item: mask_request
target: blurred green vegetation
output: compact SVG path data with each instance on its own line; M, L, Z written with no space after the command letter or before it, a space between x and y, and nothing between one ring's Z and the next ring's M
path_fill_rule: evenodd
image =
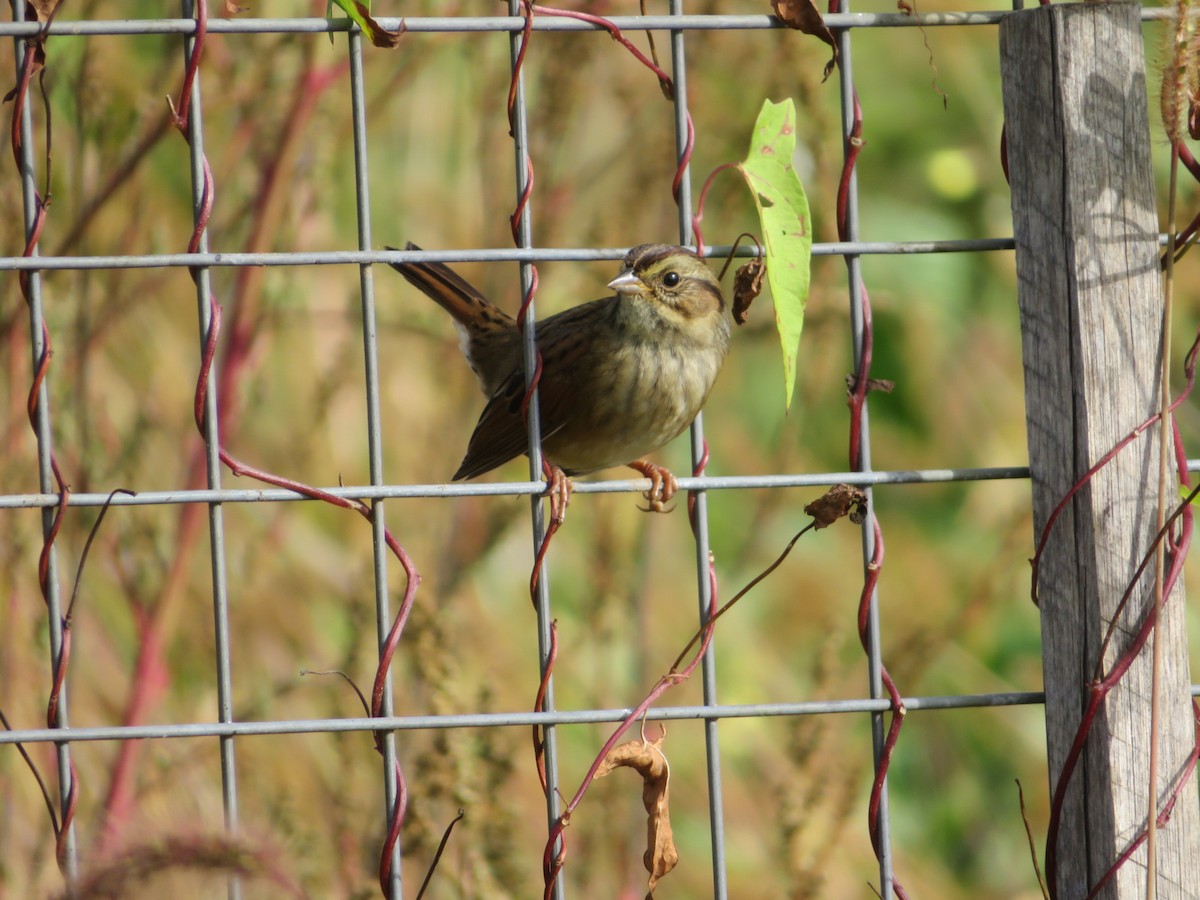
M1038 617L1028 595L1032 533L1026 482L883 487L875 495L888 551L879 587L885 659L902 692L914 695L1041 689ZM875 315L875 376L896 381L896 392L871 396L871 446L876 469L1014 465L1026 461L1020 348L1012 253L864 258ZM49 381L57 455L75 491L186 487L199 459L191 402L198 361L195 289L184 269L49 273L45 309L56 349ZM209 244L214 251L348 249L357 241L345 36L210 34L202 72L205 142L218 188ZM852 62L866 122L858 175L863 240L1008 237L1008 192L997 160L1001 121L995 28L857 30ZM443 248L509 247L514 165L505 112L508 36L407 34L394 51L365 50L373 242ZM362 711L343 681L298 672L338 668L368 687L376 653L370 532L358 517L314 503L226 505L235 709L239 720L355 716ZM368 482L358 269L333 266L213 272L214 293L226 309L222 364L233 369L224 440L236 456L283 475L321 485ZM180 89L181 40L161 37L52 38L47 79L54 124L54 183L43 254L182 252L191 229L190 179L185 142L163 124L164 96ZM677 237L672 111L652 76L603 34L534 33L525 69L536 184L531 207L537 245L620 247ZM526 499L390 501L386 520L422 571L421 591L394 666L398 713L528 710L537 684L536 627L527 592L531 555ZM1038 897L1013 780L1023 783L1035 836L1045 834L1048 788L1040 707L912 713L899 740L890 787L896 871L914 897L1005 899ZM724 721L719 728L732 897L868 897L878 877L865 826L872 757L866 717L840 716ZM561 708L632 706L675 656L696 626L694 549L685 513L648 518L629 494L578 495L551 552L549 575L561 641L555 700ZM110 725L126 717L144 618L158 609L166 642L161 696L143 722L213 721L216 714L208 535L178 507L125 507L108 516L90 559L76 617L70 687L73 725ZM527 730L405 732L396 739L412 796L403 839L407 885L418 885L446 823L466 809L437 875L436 897L537 896L545 825ZM767 298L758 299L705 412L713 475L846 470L849 319L843 261L816 259L795 404L785 418L778 351ZM719 699L729 704L862 697L867 676L854 625L862 572L859 532L842 523L803 539L789 560L720 624L716 645ZM312 734L236 741L243 833L266 842L312 896L371 897L384 821L379 762L368 735ZM688 33L688 97L696 128L693 177L741 157L762 98L795 97L804 177L819 241L834 240L834 201L842 151L836 80L821 84L825 45L794 32ZM386 268L375 268L387 481L440 483L452 472L482 404L446 317ZM45 617L35 578L41 519L36 511L6 511L0 551L0 706L18 728L38 725L48 684ZM169 739L140 746L132 781L132 808L109 847L222 825L217 742ZM636 779L621 772L596 783L571 822L566 876L573 896L640 896L645 823ZM761 570L807 520L801 509L817 490L710 493L712 541L723 599ZM32 779L11 750L0 754L0 881L17 897L59 890L49 827ZM711 881L702 727L685 721L669 725L673 820L682 862L658 889L660 898L709 896ZM12 276L4 280L2 492L36 491L35 448L23 411L29 370L26 312ZM97 855L118 746L74 745L82 791L77 826L84 866ZM541 265L540 315L600 294L614 263ZM722 244L754 226L752 205L732 175L713 189L704 224L707 243ZM610 727L558 730L563 790L572 793ZM516 265L463 265L460 270L510 311L518 305ZM60 578L68 585L96 511L71 510L58 542ZM378 16L499 13L499 4L379 1ZM9 161L0 194L5 254L21 252L20 193ZM62 15L79 19L162 15L160 3L73 2ZM1195 329L1198 283L1190 260L1179 270L1179 357ZM325 4L262 0L246 16L321 15ZM172 879L175 896L212 896L220 878ZM767 2L688 3L691 12L767 12ZM670 706L700 701L695 679L663 698ZM637 4L599 1L572 7L628 15ZM679 440L660 459L686 472L686 441ZM1200 424L1185 406L1182 425L1195 447ZM44 772L52 772L50 747L30 748ZM245 348L231 365L228 348L238 327ZM922 12L962 7L950 0L920 3ZM525 479L523 460L494 477ZM325 89L297 87L324 73ZM403 577L388 564L397 599Z

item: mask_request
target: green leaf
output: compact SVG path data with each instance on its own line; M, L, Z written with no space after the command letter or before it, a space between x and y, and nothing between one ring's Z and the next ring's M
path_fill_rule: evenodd
M327 14L332 11L332 3L336 3L359 27L368 37L374 46L388 48L396 46L404 29L402 24L402 28L395 32L384 29L370 14L370 0L332 0L327 8Z
M792 163L795 146L795 109L791 98L777 104L765 100L756 122L747 158L738 166L753 194L758 211L767 269L767 279L771 290L782 351L785 382L786 408L790 409L794 392L798 351L810 281L812 234L808 201Z

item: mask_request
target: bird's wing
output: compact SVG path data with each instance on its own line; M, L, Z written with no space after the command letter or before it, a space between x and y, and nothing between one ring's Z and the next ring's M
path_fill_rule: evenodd
M521 410L526 392L524 369L518 369L511 374L485 406L469 442L466 454L452 480L468 479L483 474L528 451L528 435L526 422ZM542 443L567 425L575 411L567 391L555 390L555 385L563 382L543 382L538 394Z
M617 302L617 298L606 298L566 310L538 323L537 342L543 350L543 366L538 395L543 445L554 434L568 425L580 412L576 390L582 370L588 368L599 305L605 308ZM454 480L469 478L482 474L528 451L527 426L521 410L526 391L523 367L517 367L501 384L484 409L470 440L467 452Z

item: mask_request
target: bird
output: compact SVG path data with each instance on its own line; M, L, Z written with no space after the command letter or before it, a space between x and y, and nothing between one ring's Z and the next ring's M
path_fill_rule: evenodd
M568 478L622 465L633 468L652 480L646 496L650 511L663 512L679 487L671 472L643 458L666 444L688 427L706 401L728 352L731 319L717 277L699 255L681 246L647 242L628 250L618 275L608 283L612 295L578 305L538 321L534 332L543 367L538 384L542 452ZM434 262L393 262L391 266L451 315L460 337L460 347L487 400L453 481L477 477L529 451L525 411L526 389L522 337L516 321L445 264ZM406 251L422 249L409 241Z

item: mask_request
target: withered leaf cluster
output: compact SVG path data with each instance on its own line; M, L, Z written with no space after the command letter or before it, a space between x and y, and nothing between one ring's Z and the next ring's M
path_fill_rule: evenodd
M648 896L652 895L658 881L677 865L679 857L674 841L669 816L669 765L662 748L665 735L654 741L639 740L627 742L612 749L606 756L597 772L596 777L604 776L619 767L629 767L638 772L643 778L642 800L647 813L647 847L643 857L645 867L649 873L647 884Z
M763 259L759 257L748 261L736 270L734 281L732 314L736 324L743 325L747 321L749 308L754 299L761 293L763 280L766 272L766 265Z
M830 46L833 54L823 70L823 78L827 79L838 61L838 48L832 33L825 23L813 0L771 0L771 4L778 18L787 26L818 38Z
M844 483L833 486L826 494L805 506L804 511L814 519L814 527L818 529L827 527L842 517L848 515L853 524L861 524L865 518L867 501L866 493L859 488Z

